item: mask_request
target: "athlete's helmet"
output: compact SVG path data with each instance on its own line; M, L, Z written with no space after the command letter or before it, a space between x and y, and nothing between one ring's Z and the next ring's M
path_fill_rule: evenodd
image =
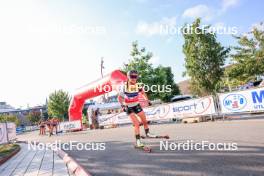
M127 77L131 79L137 79L138 77L138 72L135 70L131 70L127 72Z
M138 75L138 72L135 70L131 70L127 72L127 75L128 77L133 74L136 75Z

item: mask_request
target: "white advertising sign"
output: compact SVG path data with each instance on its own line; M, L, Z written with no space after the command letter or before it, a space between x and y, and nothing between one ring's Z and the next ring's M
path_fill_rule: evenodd
M30 131L39 130L39 126L26 126L25 129L25 131Z
M114 124L123 124L130 123L129 117L128 117L126 113L122 112L123 113L115 114L111 114L103 115L98 117L98 122L100 126L102 126Z
M211 96L207 96L209 97L206 97L195 99L184 101L167 104L161 105L156 107L152 107L144 108L144 111L147 117L147 120L155 121L158 120L170 119L174 118L181 119L189 117L194 117L206 115L215 114L216 112L214 104L213 97ZM101 126L115 124L120 124L131 123L129 118L127 114L125 113L122 113L118 114L111 114L107 115L99 116L98 121Z
M7 143L7 139L6 128L6 124L4 123L0 123L0 144Z
M59 125L59 130L62 131L74 130L78 130L82 128L81 125L81 121L79 120L74 120L76 121L60 122Z
M212 96L206 96L208 97L204 97L196 99L195 99L179 102L174 103L170 104L170 109L171 107L170 114L171 118L178 118L182 119L188 117L194 117L208 115L215 114L216 112L216 111L213 98Z
M8 138L10 140L12 140L16 138L16 127L15 123L7 123Z
M227 113L246 112L255 112L264 111L264 87L256 89L250 89L242 91L233 92L221 94L219 94L219 102L221 106L221 112L223 113Z

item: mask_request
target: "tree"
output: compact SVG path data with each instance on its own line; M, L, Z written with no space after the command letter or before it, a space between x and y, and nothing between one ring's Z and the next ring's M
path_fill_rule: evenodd
M246 35L240 36L236 36L234 37L238 40L239 46L235 47L234 46L235 54L231 55L233 63L227 71L228 75L229 76L231 80L237 80L238 83L245 83L252 79L256 78L256 76L262 75L264 72L264 32L263 27L264 29L264 23L259 23L258 27L254 27L253 30Z
M39 122L41 118L41 113L39 112L33 112L35 111L31 112L25 117L33 124L35 124Z
M18 127L20 125L20 121L16 115L12 115L0 114L0 122L14 122Z
M68 118L68 109L70 102L70 97L68 93L63 91L64 90L59 90L54 92L49 95L48 104L48 112L49 116L60 118L61 120L65 120L65 118Z
M135 40L132 44L132 49L130 54L132 58L133 59L129 60L129 63L124 66L123 71L126 72L133 69L138 71L140 73L139 82L143 82L144 84L148 84L152 82L151 79L151 78L153 75L153 66L150 62L151 57L152 59L153 54L150 52L146 52L146 51L145 47L144 47L140 49L138 47L138 42L136 41Z
M183 51L185 55L185 62L186 72L183 74L190 76L191 80L190 81L190 87L194 95L207 95L216 93L220 87L221 79L224 73L224 68L223 68L225 60L230 50L231 49L223 47L220 43L216 41L216 34L209 31L210 26L206 26L203 28L200 27L201 20L198 18L191 24L190 28L184 27L183 30L183 34L185 41L183 47Z
M152 97L161 99L162 101L169 102L172 97L176 95L179 95L180 93L179 87L177 85L174 81L174 76L172 72L171 67L164 67L160 65L158 67L154 69L154 75L155 75L152 83L153 85L157 85L160 87L158 92L152 92ZM171 86L167 88L170 88L168 89L163 85L167 85ZM165 90L170 90L168 91Z
M170 67L165 67L161 66L161 65L156 68L154 68L150 61L153 55L151 52L147 52L145 48L145 47L139 49L137 41L136 41L132 43L132 46L131 54L132 59L128 61L130 62L124 66L122 70L127 73L130 70L136 70L140 73L139 80L137 81L141 82L150 87L153 85L159 85L160 87L168 85L172 86L171 87L171 91L169 92L165 92L164 93L162 88L158 89L162 91L157 92L151 91L147 92L149 99L160 99L166 102L170 100L174 95L180 94L179 88L178 87L175 83L173 77L174 76L172 72Z

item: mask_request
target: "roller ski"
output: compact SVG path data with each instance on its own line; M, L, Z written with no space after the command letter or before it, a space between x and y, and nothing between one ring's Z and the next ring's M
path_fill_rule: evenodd
M152 151L150 147L146 146L138 139L135 144L134 147L137 149L143 150L144 152L149 153Z
M153 138L160 139L169 139L169 136L167 135L157 135L149 133L148 132L145 136L141 136L142 139L149 139Z

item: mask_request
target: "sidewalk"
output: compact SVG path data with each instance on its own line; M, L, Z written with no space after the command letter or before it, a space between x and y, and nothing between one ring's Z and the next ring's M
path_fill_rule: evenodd
M55 153L51 150L45 150L41 151L37 150L28 150L27 145L28 144L20 144L21 148L20 152L6 162L2 165L0 167L0 171L1 175L6 176L65 176L70 175L67 167L61 158L58 157L56 153Z

